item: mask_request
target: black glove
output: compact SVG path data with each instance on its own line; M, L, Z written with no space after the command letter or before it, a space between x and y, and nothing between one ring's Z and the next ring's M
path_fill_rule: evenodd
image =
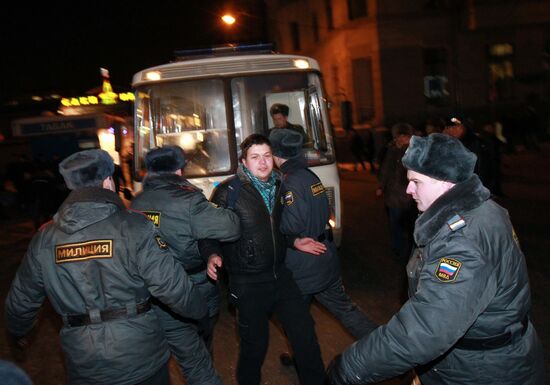
M327 369L326 375L326 379L327 385L345 385L348 383L342 377L340 373L341 371L341 365L342 355L338 354L330 363Z

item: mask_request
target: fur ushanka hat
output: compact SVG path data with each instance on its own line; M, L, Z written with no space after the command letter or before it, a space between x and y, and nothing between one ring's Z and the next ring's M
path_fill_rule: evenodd
M67 186L70 190L74 190L87 187L101 187L101 182L114 173L114 164L112 158L106 151L99 149L93 149L78 152L64 159L59 165L59 170L64 179Z
M146 168L149 173L159 174L168 173L172 173L184 167L185 163L185 158L183 150L178 146L173 145L171 146L167 146L155 148L151 150L146 154L145 159Z
M462 143L457 139L447 135L438 133L434 133L426 137L412 136L408 149L402 159L402 163L406 168L439 180L455 183L463 182L472 176L477 159L476 155L464 147Z
M273 155L285 159L289 159L297 156L301 153L303 142L303 138L301 134L296 131L288 129L280 129L276 128L271 130L269 137L269 142L270 140Z

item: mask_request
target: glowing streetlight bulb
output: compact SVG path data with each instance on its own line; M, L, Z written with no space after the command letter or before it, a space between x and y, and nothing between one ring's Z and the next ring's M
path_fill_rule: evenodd
M221 20L228 25L231 25L235 23L236 21L235 17L234 17L230 14L226 14L221 17Z

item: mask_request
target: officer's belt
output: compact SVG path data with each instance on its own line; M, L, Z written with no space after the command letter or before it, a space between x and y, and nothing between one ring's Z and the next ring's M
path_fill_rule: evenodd
M318 236L316 240L320 242L324 242L325 240L332 241L333 241L333 236L332 229L326 229L325 231Z
M84 314L64 316L64 320L67 325L71 327L78 327L113 320L130 318L133 316L147 312L151 309L151 303L149 299L145 302L141 303L135 305L135 312L129 310L125 308L110 309L99 311L99 316L97 320L90 316L90 313Z
M489 350L499 348L507 345L512 342L515 338L519 336L523 336L527 330L528 326L528 317L526 317L521 321L522 327L514 332L509 332L498 335L497 336L481 338L470 338L464 337L459 340L455 346L455 348L459 349L468 350Z

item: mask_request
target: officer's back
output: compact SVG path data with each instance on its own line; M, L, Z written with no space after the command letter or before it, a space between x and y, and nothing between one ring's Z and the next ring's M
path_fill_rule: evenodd
M182 268L176 264L161 238L155 234L153 226L142 213L128 211L115 193L112 179L113 163L108 154L101 150L90 150L74 154L60 164L60 169L69 188L73 190L51 222L44 226L33 238L6 300L7 327L10 333L20 339L30 331L37 313L46 295L58 314L62 316L64 325L60 333L70 384L136 384L156 376L167 381L165 367L169 355L167 345L157 319L149 304L150 293L160 298L177 311L189 317L200 318L206 313L206 307Z

